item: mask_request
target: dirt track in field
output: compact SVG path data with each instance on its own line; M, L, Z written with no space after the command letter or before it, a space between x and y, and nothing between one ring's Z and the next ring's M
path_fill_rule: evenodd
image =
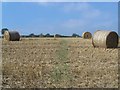
M71 88L69 87L76 88L93 88L91 87L100 88L104 88L102 87L109 88L113 88L118 87L118 48L114 49L94 48L93 47L90 40L79 38L59 38L55 39L55 40L51 38L33 39L29 39L25 38L18 42L4 42L3 40L2 49L3 77L3 87L6 88L56 88Z

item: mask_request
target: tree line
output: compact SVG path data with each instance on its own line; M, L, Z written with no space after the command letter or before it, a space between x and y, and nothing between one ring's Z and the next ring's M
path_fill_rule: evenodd
M21 35L21 37L82 37L78 35L79 34L74 33L70 36L69 36L58 34L53 35L48 33L46 34L42 34L42 33L38 35L37 35L33 33L32 33L28 35Z
M46 34L42 34L42 33L37 35L33 33L28 34L30 35L21 35L21 37L82 37L78 34L74 33L70 36L69 36L58 34L53 35L48 33ZM5 30L6 31L9 31L9 29L5 28L4 28L1 30L1 34L4 35ZM2 36L2 37L3 37L4 36Z

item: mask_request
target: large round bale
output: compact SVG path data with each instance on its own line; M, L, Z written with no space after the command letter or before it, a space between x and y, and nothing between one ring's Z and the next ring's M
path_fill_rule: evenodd
M4 40L11 41L19 41L20 39L20 34L16 31L5 31L4 36Z
M92 34L89 32L85 32L82 34L82 38L87 39L91 39L92 38Z
M92 43L94 47L98 47L109 48L116 48L118 46L119 38L117 33L113 31L105 31L99 30L95 32L92 38Z

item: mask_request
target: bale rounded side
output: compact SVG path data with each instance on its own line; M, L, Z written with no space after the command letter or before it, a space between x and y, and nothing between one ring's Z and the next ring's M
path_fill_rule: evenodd
M85 32L82 34L82 38L87 39L91 39L92 38L92 34L89 32Z
M4 35L4 39L8 41L19 41L20 39L20 34L16 31L5 31Z
M92 43L94 47L98 47L111 48L116 48L118 45L118 39L119 41L118 34L116 32L112 31L98 30L94 33L94 34L92 38Z
M4 34L4 40L10 41L10 36L9 31L5 31Z

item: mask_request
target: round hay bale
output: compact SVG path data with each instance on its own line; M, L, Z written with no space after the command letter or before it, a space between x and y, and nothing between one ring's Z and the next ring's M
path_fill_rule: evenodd
M99 30L95 32L92 38L92 43L94 47L98 47L111 48L116 48L118 46L119 38L117 33L113 31L105 31Z
M87 39L88 39L92 38L92 34L89 32L85 32L82 34L82 38Z
M20 39L20 34L16 31L5 31L4 36L4 40L11 41L19 41Z

